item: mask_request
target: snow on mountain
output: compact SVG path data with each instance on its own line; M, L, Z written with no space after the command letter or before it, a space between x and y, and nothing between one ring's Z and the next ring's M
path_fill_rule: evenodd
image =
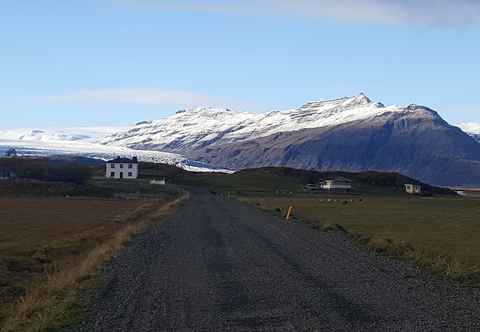
M471 136L479 142L480 142L480 123L476 123L470 122L468 123L462 123L458 125L458 127Z
M467 133L476 135L480 135L480 123L469 122L467 123L462 123L457 126L463 130L463 131Z
M30 128L12 129L0 130L0 139L8 140L31 141L41 141L45 142L56 141L78 141L95 143L101 141L106 136L125 129L125 127L73 127L71 128L61 128L39 129L28 129Z
M123 146L144 149L155 149L173 151L185 151L190 149L201 148L218 142L225 143L235 143L243 141L272 135L277 133L332 126L377 116L389 112L402 112L415 111L412 109L393 106L386 107L382 104L373 102L363 94L356 96L331 100L310 102L299 108L285 111L274 111L267 113L260 113L240 112L219 108L198 108L180 111L170 117L161 120L141 122L131 129L105 137L103 143L109 145Z
M467 123L462 123L457 126L467 133L470 133L480 135L480 123L476 123L471 122Z

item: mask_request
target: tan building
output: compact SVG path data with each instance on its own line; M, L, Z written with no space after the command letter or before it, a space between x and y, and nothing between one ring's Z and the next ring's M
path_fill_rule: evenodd
M412 194L418 194L418 195L422 194L423 190L422 191L422 186L417 184L405 184L405 189L407 193Z

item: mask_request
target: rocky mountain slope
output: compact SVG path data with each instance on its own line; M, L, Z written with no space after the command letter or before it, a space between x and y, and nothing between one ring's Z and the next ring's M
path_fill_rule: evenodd
M361 93L357 96L309 103L297 109L285 111L276 111L264 114L237 112L227 109L200 108L178 112L173 116L162 120L143 122L130 129L106 137L102 143L138 149L158 150L179 153L216 166L234 169L268 166L285 166L305 169L359 171L369 170L396 171L423 181L441 185L480 185L480 144L460 129L447 123L434 111L424 106L410 105L405 107L387 106L374 102Z

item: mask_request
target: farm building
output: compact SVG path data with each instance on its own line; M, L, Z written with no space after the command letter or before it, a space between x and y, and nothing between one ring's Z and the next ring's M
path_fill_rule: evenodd
M136 157L131 158L133 159L125 158L117 157L117 158L106 162L106 178L123 179L138 179L138 161Z
M333 191L337 190L343 191L343 190L347 191L351 190L352 186L352 181L346 178L341 177L337 177L337 178L325 180L320 184L321 188L321 189L326 190Z
M152 180L150 182L150 184L157 185L166 185L166 179L164 178L160 179L158 179Z
M314 192L317 191L350 191L352 188L352 181L348 179L342 177L338 177L333 179L329 179L317 184L308 184L304 187L306 191Z
M423 189L421 185L415 184L405 184L405 189L407 193L412 194L417 194L419 195L423 193Z

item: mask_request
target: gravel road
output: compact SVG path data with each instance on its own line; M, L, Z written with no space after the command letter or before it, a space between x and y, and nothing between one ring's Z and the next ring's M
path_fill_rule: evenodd
M430 277L406 264L386 259L354 246L342 233L322 233L300 224L286 224L275 218L235 201L224 200L211 194L197 193L173 216L167 222L136 237L123 252L105 267L105 286L97 291L95 303L91 308L89 319L75 331L343 331L480 331L480 291L464 288Z

